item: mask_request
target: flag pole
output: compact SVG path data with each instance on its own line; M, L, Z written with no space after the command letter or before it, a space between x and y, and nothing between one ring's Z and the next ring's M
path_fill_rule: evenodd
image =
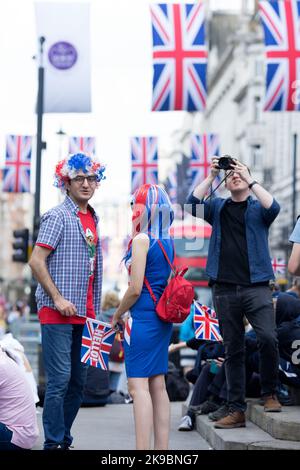
M38 81L37 111L37 133L36 156L36 169L35 192L34 219L33 224L35 229L39 219L40 213L40 190L41 168L41 159L42 149L45 148L42 139L43 110L44 92L44 78L43 55L43 46L45 39L43 36L39 38L40 47L39 54Z
M34 210L32 238L32 249L37 238L39 226L40 212L40 197L41 175L41 160L42 150L46 147L45 142L42 141L43 108L44 102L44 84L43 47L46 38L42 36L39 38L38 69L38 84L37 107L37 129L36 152L36 165L35 188ZM35 300L35 294L37 283L33 277L31 283L30 306L30 313L37 313L37 308Z

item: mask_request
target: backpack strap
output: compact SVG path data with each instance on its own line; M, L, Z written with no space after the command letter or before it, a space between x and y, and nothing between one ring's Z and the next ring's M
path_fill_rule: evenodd
M146 286L155 305L156 305L157 301L157 299L146 276L144 276L144 282ZM157 241L164 255L174 274L176 274L176 269L172 263L171 263L167 254L160 240L158 239ZM174 248L174 245L173 246Z
M166 259L174 274L176 273L176 269L174 265L170 262L169 258L163 246L163 245L159 239L157 241ZM174 244L173 247L174 249Z
M156 306L157 300L157 299L151 287L149 282L146 277L145 275L144 280L144 282L147 288L154 303Z

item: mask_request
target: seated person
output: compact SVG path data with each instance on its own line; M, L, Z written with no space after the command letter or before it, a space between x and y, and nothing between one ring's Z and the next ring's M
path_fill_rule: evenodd
M30 386L24 372L14 360L0 347L0 450L19 450L30 449L34 446L39 434L36 416L36 411L34 397Z

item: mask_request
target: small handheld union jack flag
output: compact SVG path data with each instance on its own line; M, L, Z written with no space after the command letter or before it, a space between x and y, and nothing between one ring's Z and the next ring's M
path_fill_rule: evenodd
M147 183L152 184L158 184L158 164L157 141L157 137L131 137L131 150L132 172L132 194L140 186Z
M280 275L285 275L286 271L286 266L287 266L284 258L278 258L274 257L272 260L272 265L274 273Z
M219 327L219 323L216 317L216 312L208 307L199 303L200 302L194 301L194 308L195 306L194 315L195 338L204 340L215 341L221 342L222 340Z
M111 328L110 324L88 318L87 317L82 336L81 355L81 362L85 363L103 370L108 370L108 363L110 351L115 337L115 331Z
M8 135L6 138L6 158L5 167L3 171L3 186L2 190L5 192L12 192L17 193L26 192L30 192L30 169L31 161L32 137L28 136L14 135Z
M70 154L74 154L79 152L83 152L92 155L90 154L95 154L95 137L70 137L69 140L69 152Z

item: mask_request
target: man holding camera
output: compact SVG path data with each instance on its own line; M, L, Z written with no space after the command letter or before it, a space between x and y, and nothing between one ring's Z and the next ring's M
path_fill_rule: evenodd
M245 375L244 352L244 330L243 317L246 316L256 333L260 347L260 369L261 387L265 411L281 411L281 406L276 397L277 376L279 355L275 326L274 312L269 281L274 277L268 245L268 230L280 211L280 207L276 200L258 182L253 180L247 167L232 157L213 157L209 176L193 190L186 203L190 205L193 216L203 216L199 209L201 203L204 210L204 219L212 225L212 229L206 270L212 287L214 306L217 313L225 348L225 366L228 395L228 414L214 424L216 428L226 428L245 427ZM225 185L231 194L229 198L204 198L220 170L224 168L226 179ZM252 197L251 192L255 195L256 199Z

